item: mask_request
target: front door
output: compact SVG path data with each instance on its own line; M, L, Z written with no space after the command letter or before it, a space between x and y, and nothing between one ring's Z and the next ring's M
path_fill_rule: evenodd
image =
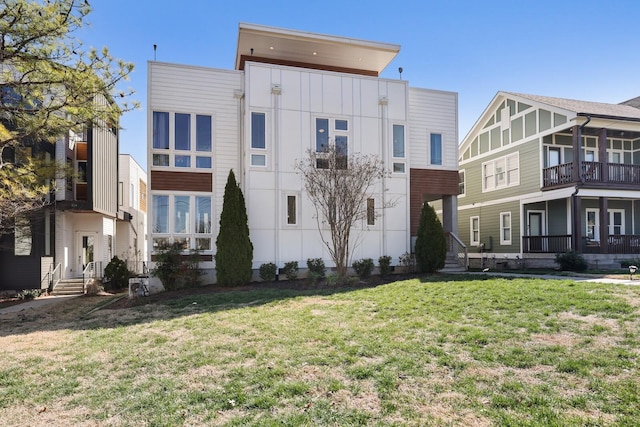
M530 246L529 249L532 252L538 252L542 251L543 247L542 237L543 235L543 219L544 213L540 211L528 211L528 235L530 236L529 243Z
M94 261L94 253L95 237L95 233L79 233L78 238L78 252L77 263L78 261L77 271L78 275L81 275L84 269L89 263Z

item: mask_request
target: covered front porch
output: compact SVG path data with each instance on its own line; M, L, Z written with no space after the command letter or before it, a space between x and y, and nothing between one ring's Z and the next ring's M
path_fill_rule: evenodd
M526 227L522 236L522 254L543 253L563 253L571 250L584 254L623 255L634 258L640 255L640 201L638 192L617 192L613 190L607 193L619 197L611 197L593 194L595 190L580 190L568 197L523 205L523 211Z

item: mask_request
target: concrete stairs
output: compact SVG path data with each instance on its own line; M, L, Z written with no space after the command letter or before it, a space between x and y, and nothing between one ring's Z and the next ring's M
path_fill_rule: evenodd
M83 294L83 278L78 278L76 279L64 279L60 280L53 290L52 295L76 295Z
M459 264L457 254L451 252L447 252L447 255L445 261L445 265L443 269L438 271L442 273L459 272L463 272L467 270Z

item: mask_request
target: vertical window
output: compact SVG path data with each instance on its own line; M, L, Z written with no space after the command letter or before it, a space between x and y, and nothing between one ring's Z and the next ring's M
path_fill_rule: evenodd
M466 194L465 181L465 170L460 170L459 173L459 184L458 182L459 188L459 194L460 196L464 196Z
M196 226L195 233L211 233L211 197L199 196L195 196L196 222Z
M14 256L27 256L31 255L32 247L32 236L30 220L24 217L18 217L15 219L14 236Z
M130 205L131 207L135 207L136 206L135 201L135 187L133 183L130 186Z
M346 169L348 161L348 137L344 135L336 135L335 138L335 150L337 158L336 159L336 167L339 169Z
M189 224L190 216L190 196L174 196L174 226L173 233L190 233L190 222Z
M153 233L169 233L169 196L163 195L154 195L152 199L153 213Z
M593 240L595 241L599 241L599 209L586 209L586 235L587 239Z
M190 128L190 124L191 114L185 114L175 113L175 150L190 150L190 143L191 137Z
M290 195L288 196L287 197L287 224L292 225L298 224L297 223L296 200L296 196L292 196Z
M153 149L169 149L169 112L153 112Z
M493 161L483 165L483 174L484 179L483 181L484 187L486 190L493 189L495 186L494 165Z
M405 144L404 125L397 125L393 124L393 157L398 158L405 158Z
M500 223L501 228L500 241L501 245L511 245L511 212L504 212L500 214Z
M479 216L475 216L470 218L470 244L473 246L479 246L480 240L480 223Z
M266 149L266 117L264 113L251 112L251 149Z
M212 120L211 116L197 115L196 118L196 151L206 151L210 152L212 149Z
M506 185L506 162L505 158L500 158L495 161L495 187L501 187Z
M609 235L625 235L624 218L624 210L613 209L608 211L609 215Z
M367 225L375 225L375 199L371 198L367 198Z
M430 136L430 144L431 164L436 165L442 165L442 134L431 133Z
M327 150L329 141L328 123L328 119L316 118L316 152L322 152Z
M123 206L123 201L124 197L123 192L124 190L122 181L121 180L118 184L118 204L119 206Z

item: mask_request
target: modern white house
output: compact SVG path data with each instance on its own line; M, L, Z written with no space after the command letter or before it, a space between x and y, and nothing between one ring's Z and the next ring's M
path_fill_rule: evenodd
M118 187L118 209L121 213L116 224L117 237L115 255L126 262L130 271L140 274L144 273L147 257L147 174L130 154L119 154L118 173L119 178Z
M399 45L241 23L239 27L235 68L227 70L151 61L148 65L148 99L149 231L152 262L154 249L164 242L182 242L185 250L200 249L208 283L215 281L214 253L228 171L233 170L245 196L251 240L254 246L253 269L271 261L281 268L286 262L297 261L303 268L308 258L323 258L329 268L333 264L320 238L315 210L305 192L301 176L296 172L295 164L327 143L338 144L349 153L375 154L384 161L391 174L376 184L374 199L368 202L375 210L393 200L393 207L381 210L376 218L366 218L354 230L354 259L392 256L394 260L411 250L423 201L442 200L444 230L456 234L458 185L457 132L457 93L410 87L407 80L379 77L400 51Z

